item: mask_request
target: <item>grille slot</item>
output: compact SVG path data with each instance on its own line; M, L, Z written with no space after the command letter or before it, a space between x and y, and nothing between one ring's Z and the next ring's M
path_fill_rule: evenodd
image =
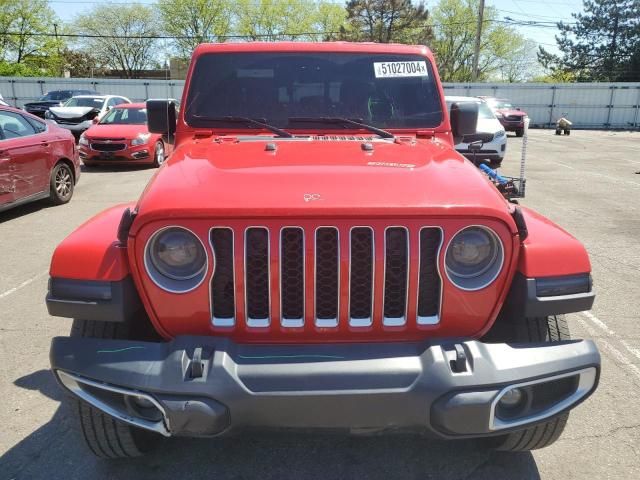
M437 266L440 248L442 241L442 233L440 229L435 227L425 227L420 230L420 237L418 295L418 306L417 323L420 325L433 325L439 323L439 314L441 291L441 281Z
M248 327L268 327L270 323L270 287L269 282L270 278L269 259L269 233L267 229L262 227L246 228L245 235L245 294L247 323Z
M211 285L212 321L214 326L223 327L232 327L235 323L235 289L233 231L229 228L212 228L210 236L211 245L214 253L214 273Z
M372 325L373 311L374 250L374 242L373 229L369 227L353 227L350 233L350 273L349 296L349 325L356 327L366 327Z
M402 227L388 227L385 231L385 264L383 322L384 326L403 326L406 322L408 277L408 267L409 247L408 232L406 228Z
M315 233L315 322L317 327L334 327L338 326L339 310L339 235L336 227L319 227Z
M280 237L280 277L281 299L281 326L286 327L300 327L304 325L305 266L304 257L304 230L299 227L286 227L281 230Z
M114 152L118 151L125 150L126 146L124 143L91 143L91 149L97 151L110 152Z

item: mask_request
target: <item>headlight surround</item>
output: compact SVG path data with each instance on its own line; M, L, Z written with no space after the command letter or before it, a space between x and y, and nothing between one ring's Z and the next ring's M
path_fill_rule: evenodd
M460 289L473 291L482 289L492 283L501 271L504 259L504 249L501 241L494 231L484 226L471 226L463 229L454 235L447 248L445 256L445 265L448 278Z
M194 233L183 227L172 226L164 228L154 233L147 243L145 250L145 266L150 277L159 287L174 293L182 293L192 290L201 284L206 274L208 263L208 255L202 242Z
M89 146L89 142L87 138L86 138L84 134L82 135L81 135L78 143L82 146Z
M140 133L136 138L131 141L131 145L134 146L143 145L147 144L151 134L149 133Z
M494 138L497 139L501 138L506 135L506 134L505 130L499 130L499 131L495 133Z

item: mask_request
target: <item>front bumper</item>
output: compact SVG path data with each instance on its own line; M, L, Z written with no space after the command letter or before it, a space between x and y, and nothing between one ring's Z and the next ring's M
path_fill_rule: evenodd
M96 164L118 164L141 163L153 163L154 157L150 152L152 147L147 144L134 146L128 145L125 149L112 152L98 151L86 146L81 146L79 149L81 159L84 163L89 165Z
M69 130L73 133L78 136L85 131L90 128L94 123L90 120L83 121L79 123L65 123L59 122L54 119L47 119L53 122L60 127Z
M561 414L587 398L596 389L600 367L600 356L593 342L584 340L550 344L528 345L487 344L476 341L417 344L241 345L220 337L184 336L165 343L58 337L53 339L50 354L52 368L60 383L74 394L120 420L166 435L211 436L242 428L303 428L346 429L356 433L391 430L421 431L445 438L489 436L527 427ZM519 416L501 414L500 397L513 386L521 386L531 397ZM142 400L148 408L140 411L130 399Z

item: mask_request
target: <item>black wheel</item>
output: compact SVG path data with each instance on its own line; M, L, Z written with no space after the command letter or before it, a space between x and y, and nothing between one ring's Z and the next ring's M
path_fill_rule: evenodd
M494 327L498 330L493 333L493 340L521 343L547 342L552 343L571 339L567 322L564 314L556 316L525 318L519 321L513 322L499 318L496 324L502 319L502 324ZM501 436L483 439L484 446L503 451L525 451L543 448L548 446L555 442L561 435L568 419L570 413L565 413L549 421L526 429Z
M154 150L154 166L157 167L161 166L164 162L166 158L165 150L164 145L162 141L158 141L155 145Z
M570 131L569 129L565 129L564 132L565 135L570 135Z
M522 137L524 134L524 129L522 128L520 128L515 130L516 137Z
M52 203L57 205L69 202L73 194L74 188L74 178L72 170L66 163L61 162L56 165L52 171L50 181L50 199Z
M502 163L502 160L494 160L490 161L490 166L495 169L496 168L500 168Z
M555 134L557 135L561 135L562 133L562 129L558 128L555 130Z
M127 458L140 456L154 449L162 439L160 435L120 422L96 409L83 401L74 398L70 399L73 403L72 410L76 410L80 429L86 444L95 455L102 458ZM120 323L82 320L75 319L71 329L70 336L118 339L132 338L127 324Z

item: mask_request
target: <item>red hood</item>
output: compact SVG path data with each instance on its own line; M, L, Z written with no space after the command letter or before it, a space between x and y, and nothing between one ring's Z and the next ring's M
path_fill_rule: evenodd
M220 142L207 138L180 145L165 166L156 173L140 199L138 220L134 225L134 231L149 220L165 220L170 217L231 217L290 216L294 217L327 216L380 216L451 215L499 218L509 225L513 224L509 212L509 205L479 170L441 141L420 140L411 144L374 141L374 152L364 152L361 141L302 141L270 140ZM276 153L265 150L269 142L277 146Z
M522 116L522 117L526 116L526 112L522 111L523 110L509 109L497 109L498 112L504 115L511 116Z
M148 129L146 125L129 125L103 124L105 125L97 124L89 128L85 133L85 137L94 139L107 138L120 138L131 139L136 138L139 133L148 133Z

